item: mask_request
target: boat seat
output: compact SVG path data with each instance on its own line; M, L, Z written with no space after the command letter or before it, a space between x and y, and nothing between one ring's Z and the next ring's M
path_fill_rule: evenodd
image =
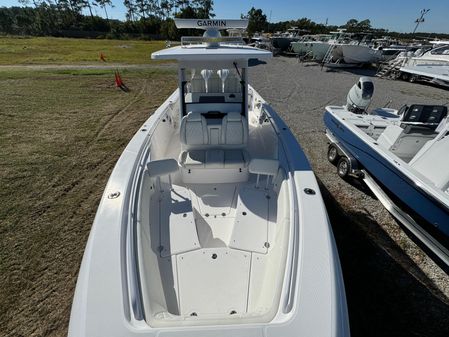
M181 120L180 132L181 142L184 145L188 147L195 147L193 146L208 144L209 142L207 126L206 120L202 114L197 112L191 112Z
M423 126L408 125L399 136L392 146L390 147L390 151L406 162L409 162L428 141L434 139L437 134L434 130Z
M405 128L395 125L389 125L384 131L377 140L378 144L391 152L403 160L409 162L428 141L433 139L436 135L436 132L424 126L414 125L406 125Z
M179 161L182 167L189 169L212 168L244 168L248 167L249 159L248 153L244 150L237 149L233 150L213 149L208 150L197 150L183 151L180 156Z
M229 147L241 147L247 144L248 132L246 120L244 116L237 112L230 112L225 116L223 118L222 124L221 139L221 143L225 144Z
M247 181L248 173L249 156L245 149L247 143L248 135L246 120L240 113L229 113L222 118L221 125L214 124L210 129L204 116L198 113L191 112L181 120L180 136L182 144L182 151L179 157L179 163L182 168L183 181L187 183L206 183L219 182L226 183ZM214 134L218 133L218 137Z
M259 188L260 175L266 175L266 184L265 189L267 189L269 185L271 176L271 182L273 182L278 173L279 167L279 163L277 160L265 159L252 159L249 165L249 172L257 175L256 186L254 187Z
M438 125L448 114L448 110L446 106L430 105L411 105L404 113L402 118L402 122L407 123L420 123L427 126L429 128L435 129Z
M237 149L235 150L225 150L224 153L224 167L227 168L236 168L247 167L247 166L249 162L249 157L248 153L244 150Z
M205 158L206 158L204 150L190 150L192 151L188 151L182 152L180 159L180 162L183 167L190 168L192 169L195 168L205 167Z
M385 128L385 129L380 135L377 140L378 144L386 149L390 149L392 145L393 145L404 130L400 126L396 125L390 125Z
M449 157L447 154L447 149L449 145L449 135L433 142L428 143L427 147L419 157L410 162L410 166L430 180L438 188L445 191L449 188Z
M156 182L156 187L160 190L158 191L163 191L161 187L161 176L168 176L169 189L173 188L172 187L171 180L171 174L177 172L179 168L178 163L175 159L165 159L159 160L151 161L147 163L147 171L150 178L155 178Z
M201 70L197 69L192 77L190 81L190 87L192 93L205 93L206 91L205 81L201 75ZM225 92L230 93L241 93L241 84L235 73L231 70L228 75L225 81ZM221 80L216 72L211 74L211 75L208 81L208 93L222 93L222 84Z

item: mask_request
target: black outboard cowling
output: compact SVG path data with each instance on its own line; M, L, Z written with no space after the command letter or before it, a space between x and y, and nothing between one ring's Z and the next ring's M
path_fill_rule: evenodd
M366 111L371 102L372 97L374 92L374 83L370 78L366 77L360 77L359 81L352 87L347 96L347 103L346 108L351 112L359 114L366 113Z

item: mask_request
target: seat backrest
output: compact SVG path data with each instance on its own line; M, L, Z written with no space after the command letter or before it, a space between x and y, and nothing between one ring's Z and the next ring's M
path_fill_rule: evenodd
M178 162L174 159L163 159L161 160L157 160L148 162L147 165L147 169L149 176L153 178L155 177L159 177L177 172L178 170Z
M240 81L235 74L231 72L228 76L225 86L225 92L234 93L240 93L242 88Z
M208 83L208 89L209 93L221 93L222 91L221 86L222 88L221 80L215 71L214 71L210 77Z
M436 187L446 191L449 187L449 157L447 154L447 149L449 145L449 136L446 136L430 145L424 153L411 163L411 166L434 183Z
M200 113L194 112L190 112L189 114L183 117L181 121L180 132L180 139L183 144L188 146L199 146L204 145L209 143L208 138L207 122L204 117Z
M400 136L404 130L399 126L395 125L390 125L385 128L385 129L380 135L377 140L378 144L386 149L390 149L391 147L397 140Z
M237 112L231 112L223 117L221 135L221 143L224 145L228 145L232 147L242 147L246 145L248 136L248 125L245 117Z
M205 91L205 83L201 75L194 74L196 75L191 79L191 92L194 93L204 93Z

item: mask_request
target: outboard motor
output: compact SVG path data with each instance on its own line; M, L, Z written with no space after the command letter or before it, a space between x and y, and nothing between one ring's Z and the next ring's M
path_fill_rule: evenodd
M359 81L352 87L347 96L347 103L346 108L350 111L357 114L361 114L366 113L366 110L368 107L370 105L374 90L374 85L371 79L367 77L360 77Z

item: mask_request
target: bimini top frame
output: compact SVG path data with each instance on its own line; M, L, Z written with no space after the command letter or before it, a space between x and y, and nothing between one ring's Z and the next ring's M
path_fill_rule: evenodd
M181 116L186 115L185 90L187 84L185 72L186 69L210 69L216 71L222 69L236 69L239 76L242 89L241 113L247 116L247 87L248 85L247 74L248 63L250 59L264 60L272 57L272 52L252 47L246 46L240 43L233 42L235 37L230 38L221 37L220 30L235 28L247 28L248 20L196 19L175 19L176 28L193 28L205 30L203 36L190 38L183 37L184 43L180 46L169 48L152 53L151 59L176 60L179 62L179 83L181 103L180 108Z

